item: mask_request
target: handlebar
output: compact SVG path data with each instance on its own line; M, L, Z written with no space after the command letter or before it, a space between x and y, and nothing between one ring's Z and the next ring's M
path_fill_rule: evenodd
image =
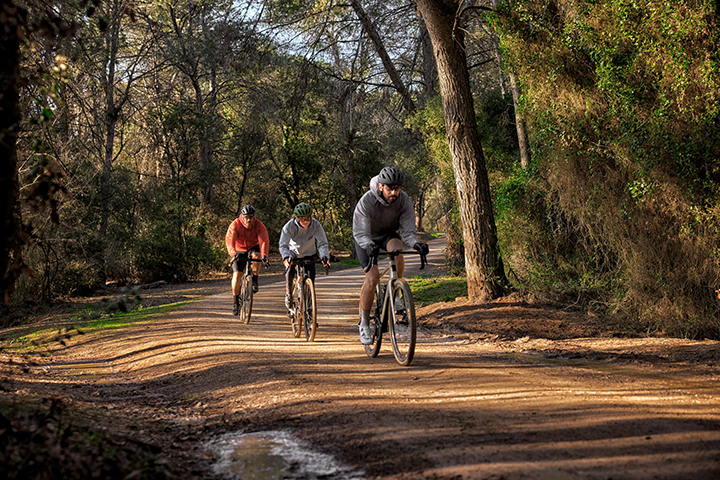
M252 262L263 262L265 269L269 269L269 261L265 264L262 259L248 258L244 258L243 261ZM233 263L237 263L236 262L241 259L233 257L231 261L228 265L228 267L231 267Z
M313 264L322 264L324 265L322 261L320 260L297 259L296 259L294 260L290 260L291 264L291 266L296 265L301 266ZM325 264L325 274L329 276L329 266Z
M383 256L388 256L393 258L399 255L404 254L416 254L420 255L421 264L420 266L420 270L424 269L427 263L426 256L415 250L405 250L407 251L399 250L389 252L379 252L377 255L370 258L370 262L364 270L367 273L373 266L377 264L378 257Z

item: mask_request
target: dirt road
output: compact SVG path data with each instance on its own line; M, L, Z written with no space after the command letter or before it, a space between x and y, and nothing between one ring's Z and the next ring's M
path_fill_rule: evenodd
M16 381L18 391L32 391L40 382L90 411L103 412L108 428L134 423L137 434L165 435L167 455L194 457L197 469L187 477L206 476L216 460L206 444L224 432L283 431L338 460L347 470L323 478L481 479L659 478L720 479L720 370L716 360L709 363L663 361L660 353L650 358L601 355L609 339L582 340L583 355L551 355L547 340L542 351L522 347L535 339L506 342L422 329L412 366L397 366L387 343L376 359L366 358L357 336L357 296L363 276L359 268L317 276L320 327L314 343L293 338L282 304L284 284L261 282L250 325L241 324L230 312L230 292L210 296L157 320L131 328L76 337L50 357L31 366L25 382ZM716 359L717 342L669 342L668 349L704 347ZM290 471L284 478L319 478L323 475ZM235 478L273 478L253 476L246 471ZM663 351L661 339L650 345L645 345ZM417 266L410 266L408 276L417 272Z

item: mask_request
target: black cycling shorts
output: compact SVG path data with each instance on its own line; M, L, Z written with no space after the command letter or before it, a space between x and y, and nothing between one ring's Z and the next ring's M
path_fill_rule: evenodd
M261 246L257 245L252 247L246 252L237 252L241 254L239 258L236 262L232 263L232 272L244 272L245 267L247 259L250 254L254 252L260 252L260 247Z
M397 231L391 231L377 238L373 237L373 242L377 245L383 250L386 250L387 243L392 239L396 238L399 239L401 238ZM357 257L361 264L364 270L369 264L370 260L365 250L361 247L354 241L354 246Z

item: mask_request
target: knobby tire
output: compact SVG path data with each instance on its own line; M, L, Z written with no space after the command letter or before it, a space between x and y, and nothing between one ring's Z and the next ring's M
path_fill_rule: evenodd
M389 314L388 318L394 355L399 364L405 366L409 365L413 359L416 341L416 335L417 325L416 321L413 297L409 286L404 279L398 279L393 282L392 293L392 302L393 308L389 308Z
M314 341L317 327L317 320L316 297L314 283L309 279L305 279L303 282L303 303L302 307L304 328L305 332L306 340L310 342Z
M253 300L252 279L252 275L248 275L244 277L241 293L241 319L246 323L244 324L249 324L251 316Z
M363 345L365 351L368 357L373 358L377 357L382 343L382 304L383 298L376 290L375 300L371 309L370 328L372 335L372 343L367 345Z

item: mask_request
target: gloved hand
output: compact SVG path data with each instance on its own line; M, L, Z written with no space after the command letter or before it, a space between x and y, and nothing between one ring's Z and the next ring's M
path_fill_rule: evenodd
M321 260L322 264L326 267L329 267L329 258L325 256L321 258Z
M233 256L231 260L231 263L235 263L236 262L240 259L241 255L241 253L240 252L236 252Z
M292 265L292 261L290 257L286 257L283 259L283 263L286 269L290 267Z
M365 251L368 256L368 257L372 258L377 256L380 250L379 246L373 243L371 243L365 247Z
M269 266L269 260L267 256L262 256L261 260L262 262L266 267Z
M429 253L429 247L426 242L419 241L412 247L417 251L422 255L425 256Z

